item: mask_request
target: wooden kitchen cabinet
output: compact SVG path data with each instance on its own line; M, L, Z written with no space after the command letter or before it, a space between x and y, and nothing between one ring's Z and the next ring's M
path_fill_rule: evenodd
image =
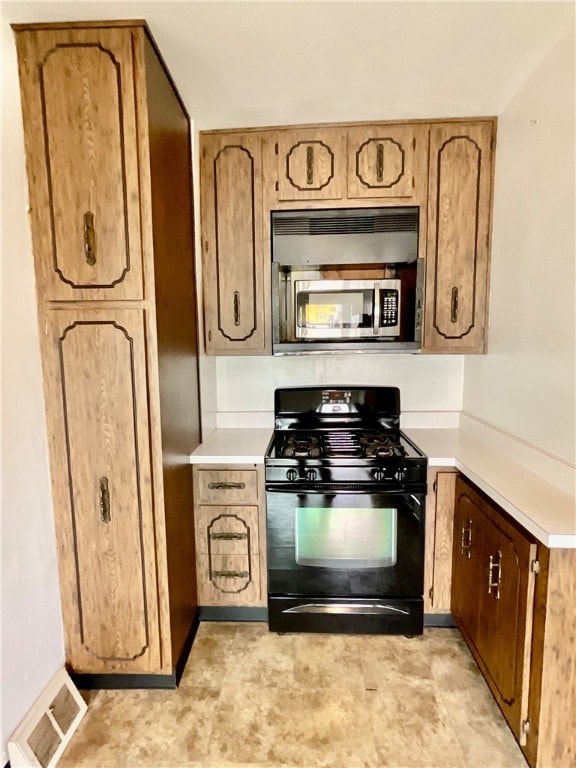
M22 101L52 490L67 665L80 686L113 687L127 684L174 686L183 667L198 623L191 475L187 458L199 441L198 372L189 118L145 26L142 22L15 25Z
M319 127L304 129L288 129L279 132L277 140L278 184L277 195L279 201L340 200L346 197L346 131L342 128Z
M208 133L200 136L201 207L205 343L206 351L211 354L264 354L272 343L267 330L267 316L269 300L269 268L264 263L263 224L262 138L258 133L236 134Z
M479 491L461 477L457 477L456 484L452 586L452 613L512 731L521 745L526 743L525 723L528 719L528 704L535 573L537 556L536 542Z
M265 510L263 476L261 469L254 465L240 468L221 466L194 466L194 492L198 590L200 605L205 606L228 607L264 607L267 603L265 541Z
M430 352L473 353L484 352L487 308L495 126L492 120L473 123L439 123L430 125L430 136L427 216L428 224L426 262L426 294L424 314L424 350Z
M431 467L428 471L425 526L425 560L424 593L424 611L426 615L450 616L452 568L452 550L454 519L454 494L457 472L452 469L438 469Z
M27 125L28 173L34 179L33 238L37 276L46 300L73 300L143 299L141 223L140 219L136 103L131 91L135 77L131 38L123 28L103 28L96 32L92 29L49 29L20 38L19 47L23 113Z
M347 150L348 171L347 178L347 197L352 198L412 198L414 194L415 155L418 135L418 151L428 153L418 124L386 124L348 129L347 134L348 145Z

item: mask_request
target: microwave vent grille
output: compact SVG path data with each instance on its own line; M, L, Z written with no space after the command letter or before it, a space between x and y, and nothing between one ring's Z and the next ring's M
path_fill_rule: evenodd
M371 214L347 215L331 215L326 213L320 217L303 214L297 214L284 217L273 216L273 231L275 236L290 235L345 235L363 233L406 232L418 232L418 209L400 210L390 209Z

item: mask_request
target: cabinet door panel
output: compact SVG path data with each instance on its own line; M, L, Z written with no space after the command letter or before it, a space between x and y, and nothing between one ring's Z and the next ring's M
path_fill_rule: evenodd
M490 685L505 714L510 725L517 738L521 740L521 720L526 717L528 684L525 680L530 643L530 626L531 616L527 616L533 597L533 576L530 572L530 561L535 555L535 547L515 530L486 517L484 524L484 535L482 560L486 585L480 591L480 604L478 634L476 644L486 668Z
M255 554L259 552L258 531L258 506L200 506L196 511L197 545L198 551L203 553L222 554Z
M483 514L480 506L457 479L454 530L452 582L451 610L459 625L474 644L476 640L478 623L479 588L481 588L482 569Z
M214 555L210 556L199 554L197 568L199 576L199 602L204 605L231 606L237 605L254 606L260 604L261 596L259 572L260 565L258 556L238 555Z
M430 147L426 311L425 348L430 349L447 350L483 351L488 269L488 247L490 224L492 167L492 124L450 125L432 126L430 134Z
M221 136L204 137L202 152L202 202L205 333L207 352L234 351L240 353L265 349L262 245L262 151L260 136Z
M149 440L148 435L143 314L137 310L97 311L53 311L49 312L55 380L53 422L54 436L52 462L62 542L62 560L66 578L62 579L64 609L70 617L65 626L77 628L69 633L70 661L77 671L144 671L158 667L158 626Z
M384 125L365 128L348 129L348 197L353 198L404 197L409 198L413 196L413 159L415 147L414 127L409 125L395 126Z
M139 299L143 296L136 121L131 37L122 30L60 30L19 34L23 109L29 170L34 182L30 187L34 248L45 300L109 299Z
M334 200L343 198L345 186L344 182L346 169L346 137L343 129L306 129L302 130L291 130L280 132L278 138L278 200Z

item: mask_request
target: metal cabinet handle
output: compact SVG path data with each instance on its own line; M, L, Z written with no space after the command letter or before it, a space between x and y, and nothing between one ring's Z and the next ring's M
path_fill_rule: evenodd
M471 558L472 536L472 522L471 518L467 518L465 526L462 528L461 537L461 554L465 555L469 559Z
M235 327L240 325L240 295L238 291L235 290L233 300L234 323Z
M239 578L244 579L248 578L250 574L246 571L221 570L223 571L212 571L212 577L223 578L227 578L234 579Z
M492 555L489 556L488 574L488 594L494 596L497 600L500 599L500 589L499 591L502 573L502 552L498 550L496 556Z
M377 182L383 182L384 160L384 148L382 143L377 143L376 176Z
M220 532L218 533L210 533L209 536L211 540L227 540L225 541L234 540L244 540L248 539L248 534L245 532Z
M100 517L102 522L107 524L111 522L110 498L108 478L104 476L99 479L100 501Z
M84 233L84 249L86 262L90 266L94 266L96 262L96 238L94 226L94 214L89 211L84 214L83 219L84 225L83 229Z
M247 488L245 482L211 482L207 484L209 489L218 490L243 489Z
M451 322L456 324L458 317L458 287L452 287L451 298Z
M308 146L306 149L306 164L307 184L311 186L314 182L314 150L312 146Z

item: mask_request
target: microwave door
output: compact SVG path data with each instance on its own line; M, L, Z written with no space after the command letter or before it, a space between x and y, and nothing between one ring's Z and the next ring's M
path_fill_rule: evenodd
M374 335L375 301L374 284L370 281L345 281L311 280L309 281L295 281L295 334L297 338L308 339L361 339Z

